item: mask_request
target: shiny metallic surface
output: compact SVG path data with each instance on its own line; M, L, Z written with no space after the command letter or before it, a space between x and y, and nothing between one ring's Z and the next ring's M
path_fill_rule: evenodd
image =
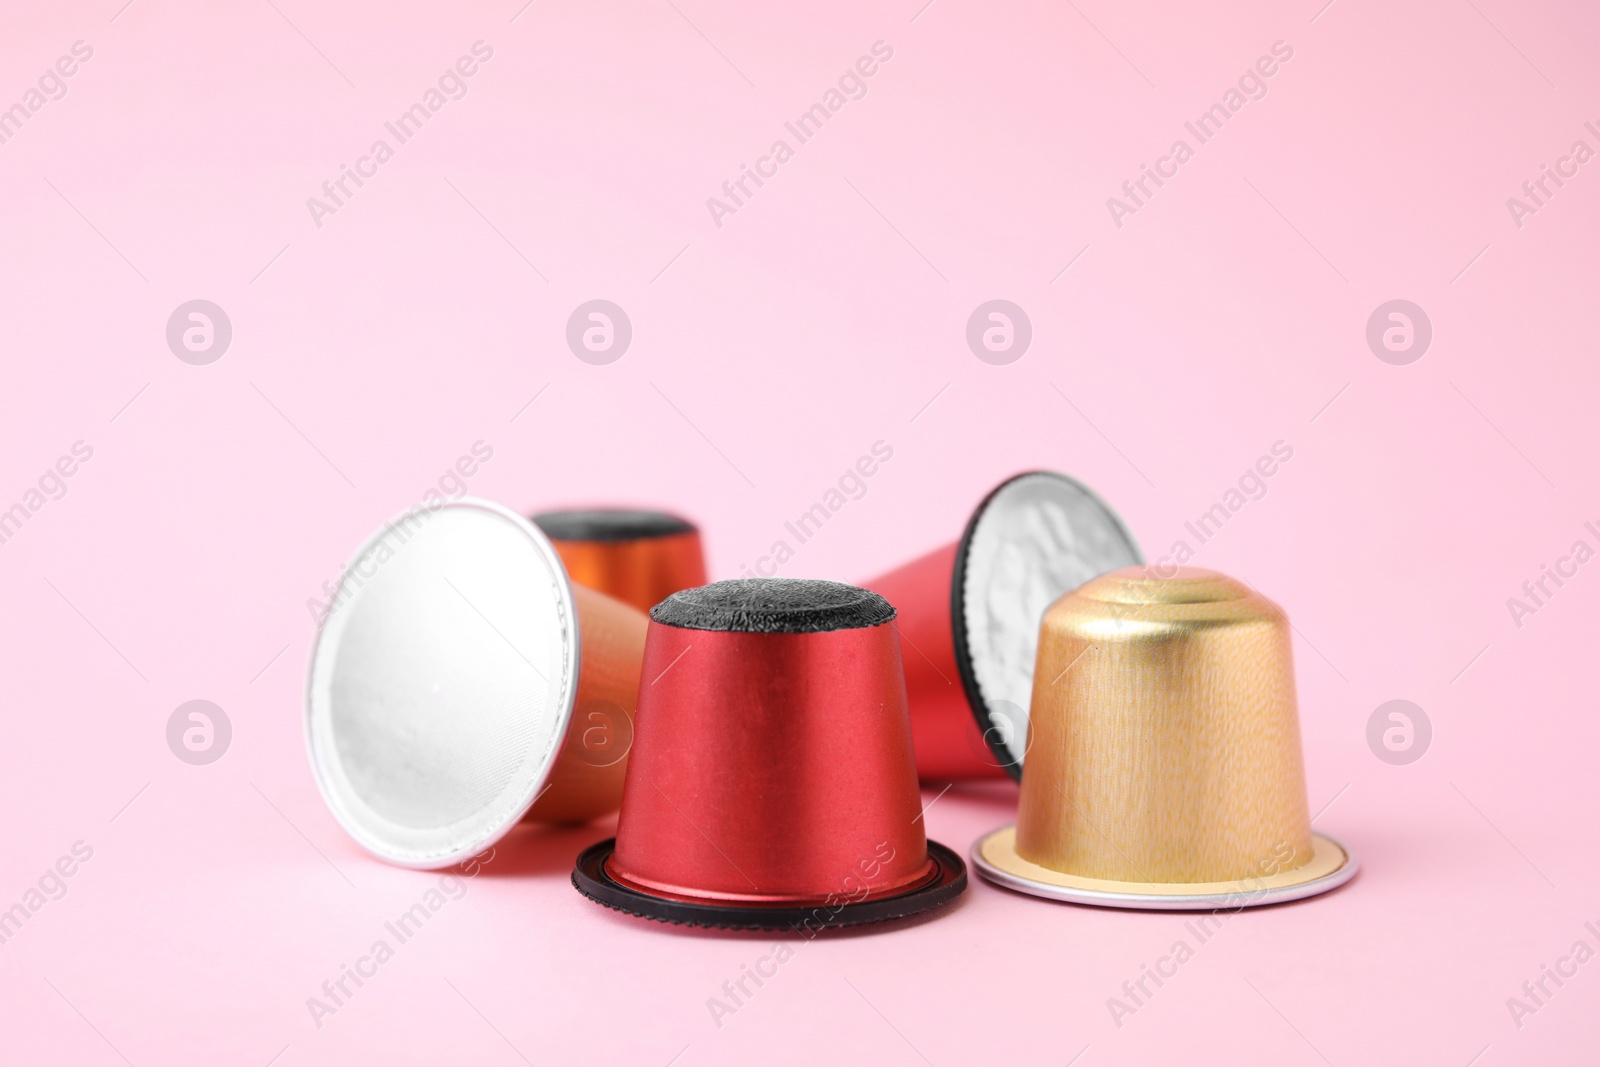
M919 775L927 781L1018 776L1026 754L1027 719L1040 617L1055 598L1105 571L1141 562L1139 547L1119 517L1093 492L1075 480L1056 472L1038 471L1017 475L996 487L972 514L962 540L937 549L865 584L887 598L899 611Z
M1312 883L1330 889L1355 869L1343 847L1315 845L1309 822L1288 623L1282 610L1241 582L1210 571L1181 567L1172 578L1155 577L1144 568L1125 568L1090 582L1052 604L1043 618L1032 706L1032 744L1013 841L993 834L982 848L985 866L1038 886L1073 889L1091 903L1099 882L1108 894L1208 899L1237 882L1268 879L1276 891Z
M588 648L590 624L578 622L585 601L606 599L572 586L548 541L522 517L489 502L463 500L402 515L365 542L345 571L332 609L318 634L308 672L306 723L308 748L315 779L334 816L361 846L389 863L416 868L443 868L475 854L502 836L543 796L554 818L588 818L616 807L621 771L594 776L582 770L555 782L578 695L596 685L580 683L580 666L599 665L598 692L620 698L636 680L644 617L624 605L606 600L593 648ZM619 634L630 629L635 638L631 654Z
M762 598L760 605L720 616L713 630L661 623L672 600L657 608L649 628L636 729L615 849L605 872L618 883L662 900L757 906L869 901L917 890L940 876L924 837L898 637L881 600L852 586L778 579L752 581ZM822 596L869 597L883 608L877 624L807 632L774 632L772 612L784 612L784 597L800 587L823 587ZM816 614L796 600L792 612L801 621Z
M899 614L894 624L900 633L918 776L925 781L1006 777L1005 772L981 736L957 666L953 635L950 591L957 546L953 542L865 584L894 604Z
M1005 888L1046 899L1097 906L1144 910L1230 910L1299 900L1330 891L1348 882L1360 869L1357 860L1339 841L1321 834L1312 834L1313 859L1299 868L1227 882L1207 883L1144 883L1076 877L1042 868L1015 855L1015 826L1008 826L983 837L972 848L973 867L986 879Z
M603 509L584 512L549 512L532 516L534 523L545 530L573 581L607 594L646 612L671 593L705 584L707 575L701 536L691 524L666 514L618 509ZM582 516L582 524L566 521L570 516ZM639 518L663 520L652 524Z
M1037 471L1017 476L994 490L973 515L958 551L952 604L958 661L967 693L991 751L1014 778L1021 775L1027 756L1028 720L1042 615L1059 596L1106 572L1144 562L1137 543L1115 512L1086 486L1060 473Z
M630 605L574 583L572 590L580 632L580 667L572 717L555 764L525 818L529 821L572 824L586 822L619 809L633 730L647 624L645 615Z

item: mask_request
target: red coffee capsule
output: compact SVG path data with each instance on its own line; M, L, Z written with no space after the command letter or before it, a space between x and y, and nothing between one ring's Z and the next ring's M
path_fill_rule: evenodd
M894 608L874 593L841 583L782 579L739 579L675 593L652 609L631 754L616 837L584 852L573 874L574 885L588 897L615 909L662 921L729 928L817 930L901 918L947 903L966 889L965 865L953 851L925 839Z
M669 594L706 583L706 569L699 530L678 516L656 511L615 508L597 509L549 511L531 515L531 520L552 541L570 577L578 583L628 603L645 612Z
M1143 562L1138 546L1117 514L1086 486L1058 472L1036 471L1015 476L995 488L972 513L961 539L864 584L894 604L905 651L906 678L919 775L926 780L1020 776L1028 742L1028 719L1040 620L1046 608L1062 595L1107 571Z

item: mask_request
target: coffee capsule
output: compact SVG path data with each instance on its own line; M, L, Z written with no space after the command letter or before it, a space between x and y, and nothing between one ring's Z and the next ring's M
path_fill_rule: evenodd
M1127 568L1102 576L1058 600L1043 617L1032 698L1032 742L1016 823L979 840L972 855L979 872L997 884L1042 897L1105 906L1171 910L1233 908L1298 899L1333 889L1355 875L1356 859L1334 839L1312 831L1308 814L1288 619L1281 608L1239 581L1208 570L1180 568L1168 579L1142 568Z
M973 513L960 540L929 553L865 585L890 601L898 610L919 775L925 780L1020 776L1027 747L1028 715L1040 615L1060 595L1109 570L1142 562L1140 550L1118 515L1086 486L1060 473L1036 471L1015 476L994 488Z
M965 865L954 852L925 838L893 607L874 593L835 582L762 578L733 580L675 593L651 610L635 736L616 837L581 854L572 881L587 897L617 910L667 922L724 928L818 930L902 918L950 902L966 888Z
M620 804L647 622L640 610L570 582L550 541L523 517L492 503L466 499L434 507L418 506L384 527L362 546L346 570L319 631L309 667L306 726L311 767L322 795L339 824L368 852L400 867L443 868L471 857L498 840L521 819L579 823L613 811Z
M550 539L573 581L605 593L646 612L669 594L706 583L706 569L699 529L680 517L657 511L609 508L601 509L549 511L531 515L532 520Z

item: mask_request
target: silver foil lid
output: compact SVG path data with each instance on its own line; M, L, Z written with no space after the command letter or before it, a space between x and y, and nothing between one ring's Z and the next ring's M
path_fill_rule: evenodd
M571 719L580 654L575 605L563 566L546 537L520 515L492 503L466 499L429 509L414 509L383 528L363 545L345 571L332 609L319 631L308 673L306 728L311 763L319 788L336 819L364 849L391 863L414 868L441 868L468 858L496 841L521 819L546 785Z
M1068 476L1047 470L1020 474L997 487L973 514L957 551L953 612L957 664L971 704L988 718L979 724L994 755L1014 777L1020 777L1028 742L1028 719L1041 620L1046 609L1062 595L1111 570L1144 562L1138 544L1116 513L1090 489Z

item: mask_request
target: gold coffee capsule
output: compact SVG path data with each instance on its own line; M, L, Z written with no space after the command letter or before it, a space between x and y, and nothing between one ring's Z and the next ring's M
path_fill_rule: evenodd
M1211 571L1183 568L1167 579L1139 566L1111 572L1056 600L1042 620L1030 715L1032 734L1016 824L981 838L972 857L979 871L994 882L1034 895L1099 905L1162 909L1237 907L1304 898L1341 885L1356 873L1356 859L1337 842L1310 830L1288 622L1283 610L1239 581Z

